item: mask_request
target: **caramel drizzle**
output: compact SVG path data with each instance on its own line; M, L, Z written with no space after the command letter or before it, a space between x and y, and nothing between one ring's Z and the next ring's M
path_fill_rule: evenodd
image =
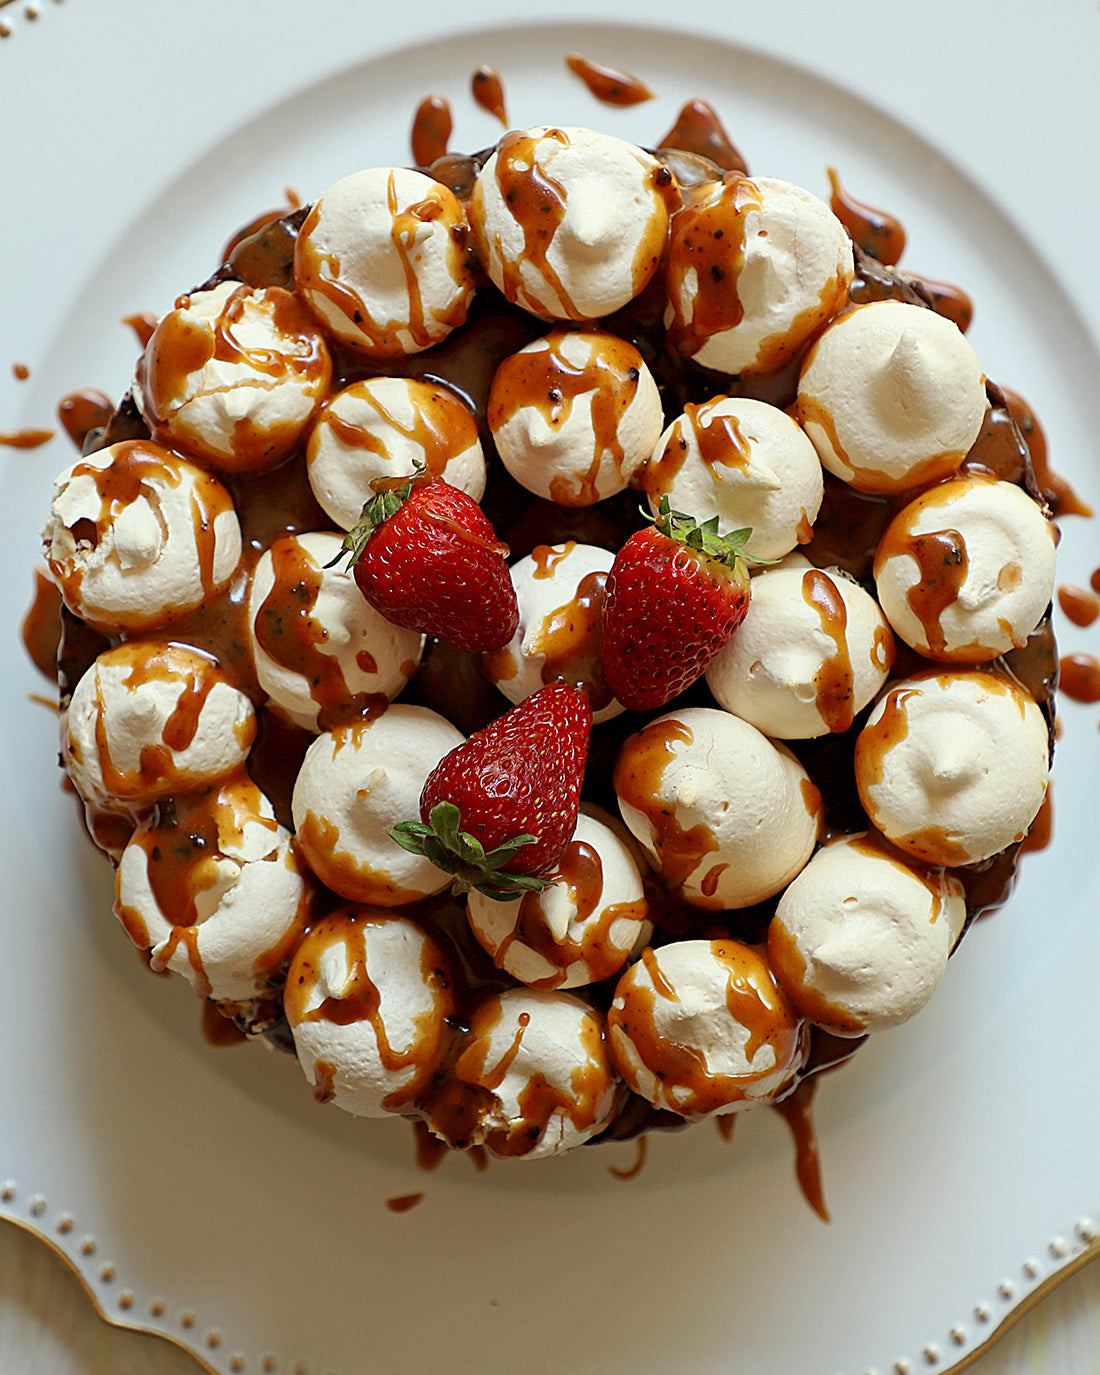
M633 978L620 983L608 1023L626 1034L643 1065L657 1078L666 1099L692 1121L751 1096L752 1087L788 1067L794 1071L807 1048L805 1025L782 998L762 949L721 938L708 942L713 956L727 971L725 1003L729 1018L748 1033L741 1052L748 1063L744 1072L734 1075L714 1072L700 1047L678 1040L664 1017L657 1033L656 998L677 1003L681 1000L661 974L656 953L648 949L641 958L653 984L649 987ZM766 1046L773 1050L771 1062L756 1069L751 1066Z
M659 964L659 957L656 951L651 947L647 947L642 951L641 961L649 977L654 990L660 996L670 1002L679 1002L680 1000L673 984L667 980Z
M1063 585L1058 588L1057 593L1058 604L1064 615L1077 627L1085 628L1093 624L1100 615L1100 598L1090 591L1069 585Z
M391 169L387 185L387 205L391 218L391 240L404 280L408 305L405 320L394 322L376 322L366 311L363 299L340 281L341 264L338 254L321 252L312 241L320 211L316 205L306 218L295 244L296 270L308 281L309 289L324 297L366 341L364 347L381 355L405 353L398 335L405 329L418 350L430 346L434 337L428 325L413 257L420 228L445 217L448 209L440 197L447 194L444 187L402 210L396 190L396 169ZM466 301L459 293L450 312L433 312L433 319L452 328L464 323L466 315ZM455 282L460 282L464 273L461 247L452 240L451 275Z
M483 109L497 118L503 126L507 127L508 120L506 111L503 82L499 73L491 67L481 66L474 71L471 78L471 93L476 103Z
M686 424L697 447L699 458L720 481L719 468L736 469L747 473L752 457L752 447L742 432L736 415L714 413L725 397L716 397L704 403L685 403L683 413L672 425L667 443L659 455L655 455L646 466L643 476L644 488L651 497L657 498L667 493L687 458L690 443L683 432Z
M124 771L115 765L107 730L107 713L102 686L97 683L94 735L106 792L109 796L124 797L136 795L150 796L177 779L176 756L189 748L194 739L202 712L213 689L221 680L217 674L184 664L170 645L150 646L142 656L131 661L122 686L135 693L154 682L168 683L179 689L175 705L166 718L159 741L149 741L141 746L137 771Z
M831 189L830 207L853 241L861 250L885 265L895 265L903 254L906 242L906 233L900 221L887 212L858 201L845 190L834 167L828 166L827 173Z
M593 571L578 582L575 596L544 619L534 647L545 658L540 674L544 683L561 680L586 689L593 712L609 706L613 698L604 680L600 658L601 616L606 593L607 573Z
M431 335L426 326L424 309L418 276L412 259L419 232L423 225L439 218L442 213L442 207L437 199L428 199L415 203L404 210L400 210L396 190L395 174L391 172L387 187L388 204L393 221L392 240L399 257L404 274L409 305L409 332L415 344L422 348L431 344Z
M1039 811L1019 847L1019 853L1038 852L1048 847L1051 842L1053 834L1054 810L1053 795L1054 791L1053 782L1048 787ZM1098 663L1098 672L1100 672L1100 663Z
M804 1197L822 1220L828 1222L830 1218L824 1198L819 1151L813 1124L812 1105L818 1082L817 1077L809 1076L801 1080L790 1094L772 1105L786 1123L794 1141L796 1174Z
M654 98L653 90L636 77L613 67L596 63L577 53L571 53L565 59L567 68L582 80L592 94L604 103L617 106L629 107Z
M139 365L143 392L148 406L155 407L154 422L163 422L172 410L186 398L189 377L201 372L214 357L218 346L217 332L215 328L181 313L189 298L183 297L176 304L176 309L165 316L154 333Z
M144 393L151 408L155 431L171 424L175 411L188 400L196 379L212 361L247 370L255 384L273 387L292 377L299 380L317 397L328 389L332 362L320 331L299 298L281 287L266 287L260 309L270 314L273 332L282 340L280 349L250 347L242 343L235 332L253 295L252 287L242 284L229 294L214 321L200 321L183 314L189 299L181 296L176 309L165 316L157 326L139 366ZM232 447L237 460L247 463L280 454L297 437L299 425L288 420L279 433L257 425L247 414L235 422Z
M88 388L67 394L58 404L58 417L64 429L78 450L82 450L85 442L92 431L105 427L114 409L114 404L106 394L96 389Z
M453 128L453 120L450 105L444 97L430 94L421 101L415 113L411 133L411 148L414 165L419 168L427 168L439 158L446 155Z
M973 300L959 285L938 280L907 270L904 276L928 302L936 313L952 321L964 335L972 323L974 311Z
M673 125L657 145L660 150L671 149L682 150L707 159L724 171L747 174L747 163L732 142L713 106L703 100L697 99L684 103Z
M425 1067L434 1061L442 1030L442 1012L440 978L432 942L424 940L419 961L424 982L437 995L432 1007L412 1016L412 1033L406 1047L393 1045L381 1008L381 990L369 968L366 934L371 927L390 918L375 919L344 908L314 928L313 940L304 958L302 946L296 963L300 976L292 994L292 1013L299 1023L324 1021L342 1027L364 1022L369 1025L381 1065L390 1076L404 1076L404 1082L384 1097L383 1106L387 1111L401 1113L413 1104ZM344 945L348 964L347 976L341 994L325 996L315 1007L305 1010L319 978L319 956L326 943L336 940ZM332 1097L333 1076L322 1072L322 1062L316 1062L316 1082L327 1099Z
M422 460L429 474L440 475L450 459L473 445L478 438L476 422L471 412L448 389L419 384L412 417L409 423L401 422L368 385L354 387L355 400L370 407L386 427L420 450ZM328 426L340 443L371 453L384 460L393 461L396 456L387 444L385 435L367 424L357 424L338 413L337 404L330 403L318 423Z
M417 1191L406 1194L391 1197L386 1200L386 1206L392 1212L402 1214L419 1205L424 1199L425 1195L423 1191Z
M1100 701L1100 661L1094 656L1081 652L1075 652L1061 658L1059 665L1059 690L1070 699L1083 703L1090 704Z
M611 1175L620 1181L627 1182L637 1177L641 1172L645 1164L648 1153L648 1136L642 1135L635 1139L635 1157L633 1163L627 1166L609 1166L608 1170Z
M219 880L218 863L223 853L218 814L214 807L184 807L182 816L171 806L162 809L155 825L137 833L136 838L146 855L146 870L155 904L174 929L162 949L149 963L155 971L168 968L179 943L186 946L190 964L199 982L196 990L208 997L210 990L198 949L197 930L200 922L198 903L203 893L216 886Z
M514 354L501 367L494 382L488 417L490 428L496 431L524 409L536 408L554 431L568 425L575 402L581 397L591 396L592 459L583 474L559 474L550 481L550 496L556 504L564 506L592 505L599 499L598 476L608 456L620 471L627 458L619 433L623 417L637 394L640 360L632 346L612 335L600 335L592 342L586 361L576 365L566 357L565 344L570 334L558 333L545 336L544 347Z
M712 470L722 467L747 470L752 456L751 445L741 431L737 417L729 414L714 415L714 410L722 398L716 398L702 405L685 404L684 411L690 425L702 459Z
M855 748L855 775L865 784L860 789L861 800L874 822L874 810L870 805L869 787L882 784L886 757L890 750L908 736L908 718L906 703L918 690L912 687L894 687L884 696L882 712L877 720L869 722L859 734Z
M269 853L251 862L274 862L279 843L279 829L275 820L259 813L259 793L243 769L210 792L168 799L157 807L149 821L137 830L132 842L145 854L145 870L156 908L173 929L150 961L150 968L159 972L169 967L181 945L185 949L197 992L206 998L212 992L199 947L202 920L199 907L202 896L220 882L219 865L229 848L243 846L245 825L266 830L270 837ZM304 932L306 909L304 903L271 947L256 954L251 969L258 982L286 961ZM145 950L153 943L139 912L118 902L115 910L136 945Z
M156 316L150 312L136 312L122 318L122 323L130 327L142 349L148 344L154 333L158 322Z
M579 961L586 966L592 981L608 976L620 968L625 952L610 945L610 933L616 922L625 916L640 920L645 914L645 902L600 905L604 889L603 869L599 852L587 842L572 840L566 847L551 876L555 884L565 884L573 910L568 931L557 939L548 926L538 892L526 893L518 904L513 930L497 950L494 960L498 968L505 968L509 951L514 943L529 949L555 968L555 973L543 979L529 981L532 987L552 989L562 986L571 965Z
M536 157L537 144L544 138L554 140L566 148L570 142L563 130L554 128L536 136L518 130L504 134L497 147L495 175L501 195L524 234L524 248L512 261L504 252L498 239L495 247L504 272L504 290L507 297L537 314L543 314L540 304L530 295L523 282L522 269L526 262L546 281L557 298L563 318L579 319L565 288L547 256L552 241L565 216L567 204L564 188L543 170Z
M329 697L333 686L342 692L346 686L336 658L319 650L327 639L327 632L313 614L322 586L322 571L294 537L288 536L275 541L270 548L274 584L255 615L254 626L257 643L274 662L312 683L316 677L329 691L312 689L315 700L322 702ZM333 676L338 674L338 683L333 684Z
M665 886L671 890L681 887L709 853L718 849L718 842L711 829L702 822L686 830L677 822L675 803L661 798L663 771L677 758L677 745L690 745L693 735L690 728L674 719L650 723L624 746L615 765L613 786L623 803L645 816L652 830L652 841Z
M560 546L542 545L537 546L532 551L531 556L535 564L534 578L540 580L551 578L558 564L571 553L576 546L576 541L570 539Z
M593 1126L605 1104L610 1075L602 1016L593 1010L584 1018L580 1030L583 1056L573 1068L567 1085L554 1084L541 1073L531 1073L517 1096L517 1111L505 1126L492 1129L486 1134L486 1145L495 1157L513 1157L527 1154L542 1137L554 1116L560 1115L568 1119L581 1134ZM489 1056L492 1050L492 1033L503 1017L503 1005L499 999L492 1000L476 1014L466 1043L455 1064L455 1076L479 1095L494 1096L517 1061L531 1016L526 1010L518 1013L514 1032L502 1055L490 1067Z
M21 623L21 637L25 651L36 668L50 681L56 683L58 676L58 654L62 630L61 615L62 604L59 588L41 569L35 569L33 599Z
M21 430L0 432L0 445L19 449L28 450L40 447L50 441L54 435L54 431L38 428L26 428Z
M351 692L338 656L325 650L329 634L314 612L324 584L325 573L294 536L282 536L270 545L273 584L253 618L256 642L275 664L298 676L309 688L310 695L318 708L318 722L322 730L329 728L341 719L365 712L377 714L378 694ZM377 663L364 644L356 651L355 660L359 670L368 675L376 671Z
M1037 484L1056 517L1072 514L1091 517L1093 510L1073 490L1069 484L1051 469L1046 437L1042 427L1030 406L1019 394L1007 388L1001 388L1008 410L1016 424L1026 446Z
M895 523L887 532L877 557L879 565L892 556L908 555L916 563L919 573L917 582L907 590L907 603L924 631L929 653L934 657L944 657L947 647L946 633L941 622L945 611L957 601L968 574L969 564L965 539L958 530L949 529L917 534Z
M721 184L720 193L711 201L694 205L691 214L672 218L668 263L670 294L674 313L667 338L682 355L693 356L710 337L736 327L743 317L743 307L737 288L738 277L744 265L746 217L749 210L761 208L761 197L754 183L738 173L727 173ZM685 297L687 277L694 271L700 286L690 305L690 318L683 315L679 303Z
M838 733L848 731L854 720L853 672L846 635L847 611L843 598L832 579L818 569L810 569L802 576L802 599L818 613L822 631L832 642L834 649L815 674L816 708L831 732Z

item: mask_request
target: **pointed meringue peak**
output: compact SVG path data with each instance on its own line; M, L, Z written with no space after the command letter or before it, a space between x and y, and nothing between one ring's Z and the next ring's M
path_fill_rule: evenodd
M901 332L887 362L887 371L891 378L895 398L903 410L929 412L937 406L942 392L943 379L935 363L934 350L915 328L905 327Z
M471 238L490 278L512 303L542 318L579 321L596 320L621 308L641 292L658 268L667 236L673 179L652 154L622 139L585 128L538 126L506 133L478 175L468 207ZM527 249L533 235L544 245L536 256ZM525 193L530 186L542 188L536 197ZM526 270L518 274L513 266L522 261Z
M971 735L968 731L954 732L948 730L935 742L924 772L926 785L930 792L952 794L974 782L981 772L980 763L976 761L973 752Z
M744 472L746 484L757 491L780 491L783 485L782 480L771 465L753 453Z
M845 922L837 929L832 932L814 948L814 959L821 968L853 984L860 985L873 985L877 980L879 971L868 957L865 944L865 938L858 922L853 921L849 912L844 911Z
M955 324L925 307L894 300L863 303L837 317L819 336L800 375L797 411L826 468L861 491L884 493L900 492L936 481L954 472L978 435L988 406L984 376L976 353Z
M779 262L774 255L769 254L758 259L758 290L765 300L781 300L790 292L789 279L789 267L784 263Z
M608 248L621 240L621 226L608 221L605 200L599 184L581 182L574 188L569 198L569 213L568 227L573 242L578 246L589 250Z
M1005 674L977 669L951 670L895 681L874 707L855 745L855 775L860 798L875 829L892 844L924 863L954 868L987 860L1027 833L1046 795L1049 769L1049 733L1044 714L1031 695Z

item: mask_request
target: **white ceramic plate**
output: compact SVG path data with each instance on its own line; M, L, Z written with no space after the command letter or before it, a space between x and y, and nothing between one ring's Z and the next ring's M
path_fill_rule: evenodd
M1054 847L1030 858L1009 908L971 932L931 1007L908 1027L881 1037L819 1090L817 1120L832 1222L824 1226L799 1197L783 1123L769 1112L743 1118L732 1144L708 1128L652 1141L646 1169L628 1184L608 1172L635 1159L629 1145L477 1174L463 1158L420 1173L405 1124L358 1124L314 1105L293 1062L252 1048L218 1052L203 1044L192 994L143 972L110 915L110 874L85 841L53 767L57 729L17 638L52 476L72 455L63 437L38 450L1 450L6 513L1 856L7 894L0 912L0 1211L39 1231L73 1260L108 1317L169 1334L216 1370L405 1375L430 1369L661 1375L671 1371L825 1375L949 1368L986 1340L1016 1305L1091 1248L1100 1211L1100 1092L1087 1058L1100 1033L1100 885L1094 797L1100 762L1097 709L1067 707L1059 750ZM307 199L354 166L406 158L412 108L431 89L452 99L456 148L485 145L498 128L468 97L469 74L485 62L503 73L512 122L594 123L645 143L661 135L686 98L710 99L753 166L825 193L828 162L856 195L897 212L910 230L906 265L965 285L978 303L972 338L990 375L1026 394L1042 417L1060 470L1097 505L1098 281L1080 282L1075 261L1100 213L1095 182L1076 181L1100 14L1067 0L1047 0L1044 29L1021 36L1005 3L878 5L863 25L845 0L776 4L747 15L718 0L701 0L681 18L649 0L601 5L596 19L520 20L503 0L477 0L461 15L441 0L384 8L330 0L198 0L162 7L104 0L0 6L0 113L5 171L0 189L0 431L52 424L56 398L79 386L122 392L137 348L120 316L162 308L211 269L230 230L295 189ZM657 87L659 99L628 112L599 106L561 63L571 49L630 69ZM1061 580L1082 583L1100 560L1093 526L1067 520ZM1096 637L1062 626L1064 648L1097 648ZM400 1216L385 1201L417 1190L425 1201Z

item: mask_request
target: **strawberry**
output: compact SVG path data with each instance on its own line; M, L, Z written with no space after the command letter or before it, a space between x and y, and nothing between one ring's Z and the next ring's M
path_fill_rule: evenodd
M608 688L628 709L647 710L661 707L700 678L743 619L749 603L749 578L742 546L751 532L746 529L719 535L717 516L700 526L689 516L671 510L666 496L652 524L630 536L616 556L607 581L601 631L601 663Z
M442 480L421 472L399 487L383 490L365 505L360 521L346 537L343 548L353 561L354 577L366 600L392 623L433 635L461 649L476 651L500 649L509 642L518 624L518 605L507 562L508 548L497 540L493 527L473 498Z
M545 686L446 755L427 778L420 800L420 822L403 822L389 834L406 849L425 856L454 876L453 890L460 894L474 887L492 897L501 898L547 886L550 880L540 876L559 859L575 828L593 715L585 691L557 680Z

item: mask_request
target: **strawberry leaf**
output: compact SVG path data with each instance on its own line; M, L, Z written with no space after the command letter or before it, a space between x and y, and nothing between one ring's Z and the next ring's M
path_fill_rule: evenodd
M426 469L422 461L414 460L414 472L405 479L382 477L371 481L372 496L363 504L359 519L346 533L339 552L325 567L333 567L346 557L349 570L356 564L372 534L398 511L411 494L415 486L424 480Z
M752 534L752 527L745 527L722 534L719 528L719 517L715 515L700 525L691 515L671 509L669 498L666 494L661 498L656 515L643 512L660 533L695 552L734 568L746 559L757 564L768 564L774 561L760 559L746 551L745 545Z
M554 880L542 876L505 872L503 868L521 847L536 839L531 834L513 836L489 852L473 834L462 829L460 810L453 802L441 801L432 808L428 822L408 821L400 823L388 833L407 852L423 856L452 877L452 891L458 896L475 889L494 899L505 900L529 891L542 891Z

